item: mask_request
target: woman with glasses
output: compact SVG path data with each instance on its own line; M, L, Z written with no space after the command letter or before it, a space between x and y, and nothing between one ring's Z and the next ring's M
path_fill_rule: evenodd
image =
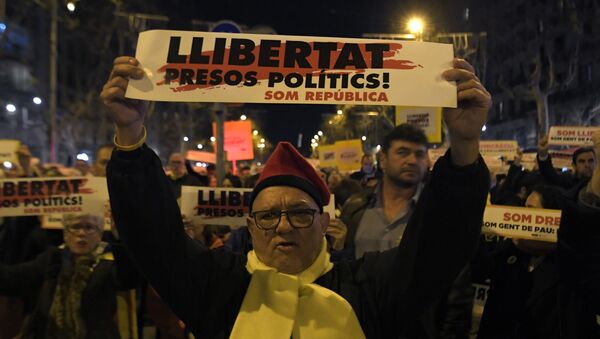
M117 290L125 290L133 288L138 281L137 274L123 248L116 244L109 244L101 241L103 232L103 217L95 215L63 215L64 235L64 244L59 248L50 248L30 262L10 266L0 265L0 294L34 300L34 308L22 330L19 338L67 338L71 339L98 338L121 338L115 320Z

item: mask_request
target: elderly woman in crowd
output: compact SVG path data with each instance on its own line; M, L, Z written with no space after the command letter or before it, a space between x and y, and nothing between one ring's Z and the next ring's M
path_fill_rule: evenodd
M10 266L0 265L0 295L21 297L30 302L33 310L21 332L21 338L89 338L108 339L121 337L115 320L117 290L132 288L137 281L135 272L119 244L109 244L101 241L103 232L103 217L86 214L84 215L67 215L63 216L64 230L64 244L59 248L50 248L31 261Z

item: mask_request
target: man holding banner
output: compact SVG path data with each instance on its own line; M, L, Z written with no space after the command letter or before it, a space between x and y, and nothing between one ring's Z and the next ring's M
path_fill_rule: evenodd
M538 152L537 159L540 172L545 181L550 184L555 185L568 190L573 189L587 182L592 175L596 166L597 159L594 153L594 149L590 147L580 147L573 153L572 160L573 175L568 173L559 175L552 165L552 160L548 151L549 145L548 136L543 136L540 140L538 146Z
M430 182L424 189L399 247L386 252L369 254L357 261L330 264L323 236L330 217L321 210L329 198L327 187L315 171L289 143L280 144L268 162L253 192L248 226L253 238L254 249L247 256L203 250L185 235L179 210L157 156L144 144L147 132L144 126L145 102L125 98L124 94L130 78L140 79L145 75L135 58L119 57L115 61L112 73L100 96L116 124L115 143L118 147L109 164L108 181L112 209L119 232L152 285L198 338L329 338L434 337L433 330L424 325L423 318L437 303L472 254L479 234L489 181L488 171L479 153L479 135L491 103L490 96L474 74L472 66L463 60L454 60L453 68L443 73L444 80L457 82L458 108L445 110L445 117L451 138L451 149L435 166Z

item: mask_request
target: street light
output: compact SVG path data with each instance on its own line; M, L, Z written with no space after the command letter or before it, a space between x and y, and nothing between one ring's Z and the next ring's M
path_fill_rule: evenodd
M366 136L362 136L361 139L362 141L366 141L367 139L367 137Z
M482 132L485 132L487 129L486 125L483 125L481 129Z
M16 106L13 104L10 103L6 105L6 110L11 113L14 113L16 110Z
M256 136L259 134L258 130L253 130L253 135Z
M317 134L320 136L323 136L323 132L319 130Z
M261 143L265 143L265 139L263 138L261 138L260 141Z
M184 136L183 139L183 141L187 142L188 140L189 142L189 138L186 136Z
M423 41L423 39L424 23L422 19L417 17L412 17L409 21L407 25L408 30L413 34L416 36L416 40L419 41Z
M85 153L80 153L76 155L76 159L79 160L85 161L85 162L89 161L89 156Z
M216 140L217 139L213 136L211 136L210 139L211 142L215 142Z
M247 118L247 116L243 114L240 116L240 120L245 121Z
M67 8L70 12L74 12L76 8L75 3L73 2L68 2L67 4Z
M203 149L203 145L201 144L197 144L197 148L200 150Z
M34 104L39 105L42 103L42 99L38 97L34 97L32 100Z
M338 108L337 113L338 115L342 115L343 114L343 110L339 109Z

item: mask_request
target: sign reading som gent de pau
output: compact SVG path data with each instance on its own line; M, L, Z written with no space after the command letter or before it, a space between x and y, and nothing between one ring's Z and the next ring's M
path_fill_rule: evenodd
M152 30L141 33L139 37L136 56L147 75L143 79L130 81L126 96L130 98L161 101L201 102L318 103L333 103L456 107L456 86L440 78L442 72L450 67L453 56L453 45L419 42L267 35Z

